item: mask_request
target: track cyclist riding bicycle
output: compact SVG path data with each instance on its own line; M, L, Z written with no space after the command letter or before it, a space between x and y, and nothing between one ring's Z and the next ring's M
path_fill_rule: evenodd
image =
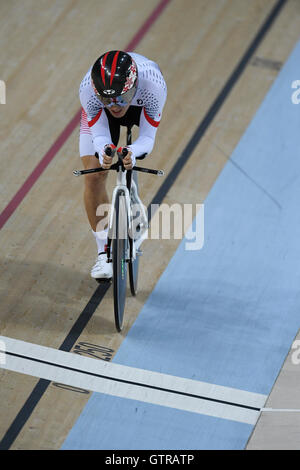
M110 51L100 56L84 77L80 86L79 94L82 107L79 148L84 168L89 169L101 166L105 169L109 169L112 163L112 157L108 157L104 150L109 146L115 153L120 135L120 126L131 127L135 125L139 126L139 136L131 145L127 146L128 152L127 156L122 160L126 170L132 169L135 164L136 157L145 154L150 154L154 146L157 129L159 125L167 95L167 89L165 81L159 68L156 63L137 53L118 51ZM91 271L91 276L96 279L112 279L112 264L107 262L106 252L107 228L98 231L97 227L104 217L97 215L97 208L109 202L106 186L106 182L108 171L85 175L84 203L90 225L96 240L98 257L95 264Z

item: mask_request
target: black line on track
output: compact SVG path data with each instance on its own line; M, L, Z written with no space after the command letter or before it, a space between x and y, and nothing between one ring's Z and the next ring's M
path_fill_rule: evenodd
M160 204L163 199L171 187L183 167L186 163L211 123L243 72L245 68L248 64L251 58L274 21L287 0L279 0L274 7L261 27L229 78L221 91L211 106L196 130L187 145L171 170L168 174L151 203L152 204ZM151 214L149 206L148 211L149 221L151 216Z
M219 399L215 399L210 397L193 394L186 392L182 392L178 390L171 389L155 386L150 384L146 384L132 381L103 375L67 366L53 362L51 362L36 358L6 351L5 354L23 359L34 362L56 367L74 372L78 372L90 376L100 378L116 382L132 385L139 387L156 390L192 398L200 399L213 402L231 406L243 408L256 411L260 411L260 408ZM43 380L50 383L47 379L41 379Z
M283 7L288 0L278 0L241 59L203 119L180 156L157 192L148 208L149 221L151 217L151 204L160 204L163 199L175 181L181 170L186 163L226 99L247 65L251 58ZM0 450L8 450L15 440L51 382L43 379L40 379L4 436L0 443ZM94 312L102 300L109 286L105 287L100 285L95 292L59 349L65 351L70 351Z
M8 450L11 446L21 431L23 427L29 418L51 382L51 381L44 379L39 379L39 380L28 398L10 426L0 443L0 450ZM109 287L109 284L100 284L94 293L84 309L71 329L69 333L59 348L61 351L69 352L74 345L87 324L98 306L101 302L105 294Z

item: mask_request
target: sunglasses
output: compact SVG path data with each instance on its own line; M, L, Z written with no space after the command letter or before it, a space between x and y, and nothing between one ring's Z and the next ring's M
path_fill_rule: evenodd
M128 102L124 100L120 97L110 98L106 98L98 96L103 105L108 108L115 106L126 107L128 104Z
M113 98L105 97L104 97L98 93L96 89L94 88L97 95L97 96L102 103L105 107L109 108L113 106L117 106L124 107L128 105L132 100L136 92L136 85L129 90L121 95Z

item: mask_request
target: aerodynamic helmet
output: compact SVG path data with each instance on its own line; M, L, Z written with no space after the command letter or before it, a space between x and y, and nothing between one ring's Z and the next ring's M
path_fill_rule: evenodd
M127 104L131 102L136 92L138 76L138 72L136 64L132 57L128 53L121 51L108 51L97 59L92 68L91 73L92 84L95 92L99 99L106 105L108 105L113 102L119 103L119 101Z

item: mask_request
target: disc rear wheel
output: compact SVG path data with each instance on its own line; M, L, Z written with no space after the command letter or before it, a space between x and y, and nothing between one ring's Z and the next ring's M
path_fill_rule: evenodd
M128 224L124 191L119 191L116 196L115 209L115 220L114 235L112 245L113 278L114 303L115 325L119 332L123 329L124 312L126 300L127 278L127 262L126 262L128 243Z
M129 262L129 280L131 293L134 297L137 293L138 285L139 261L139 256L136 252L136 256L135 259L131 259ZM132 177L138 192L138 176L136 171L132 171ZM134 238L136 234L133 233L132 235ZM132 239L129 243L133 243Z
M130 289L133 296L135 296L137 294L138 284L138 280L139 260L139 255L136 255L136 256L135 260L129 262L129 275Z

